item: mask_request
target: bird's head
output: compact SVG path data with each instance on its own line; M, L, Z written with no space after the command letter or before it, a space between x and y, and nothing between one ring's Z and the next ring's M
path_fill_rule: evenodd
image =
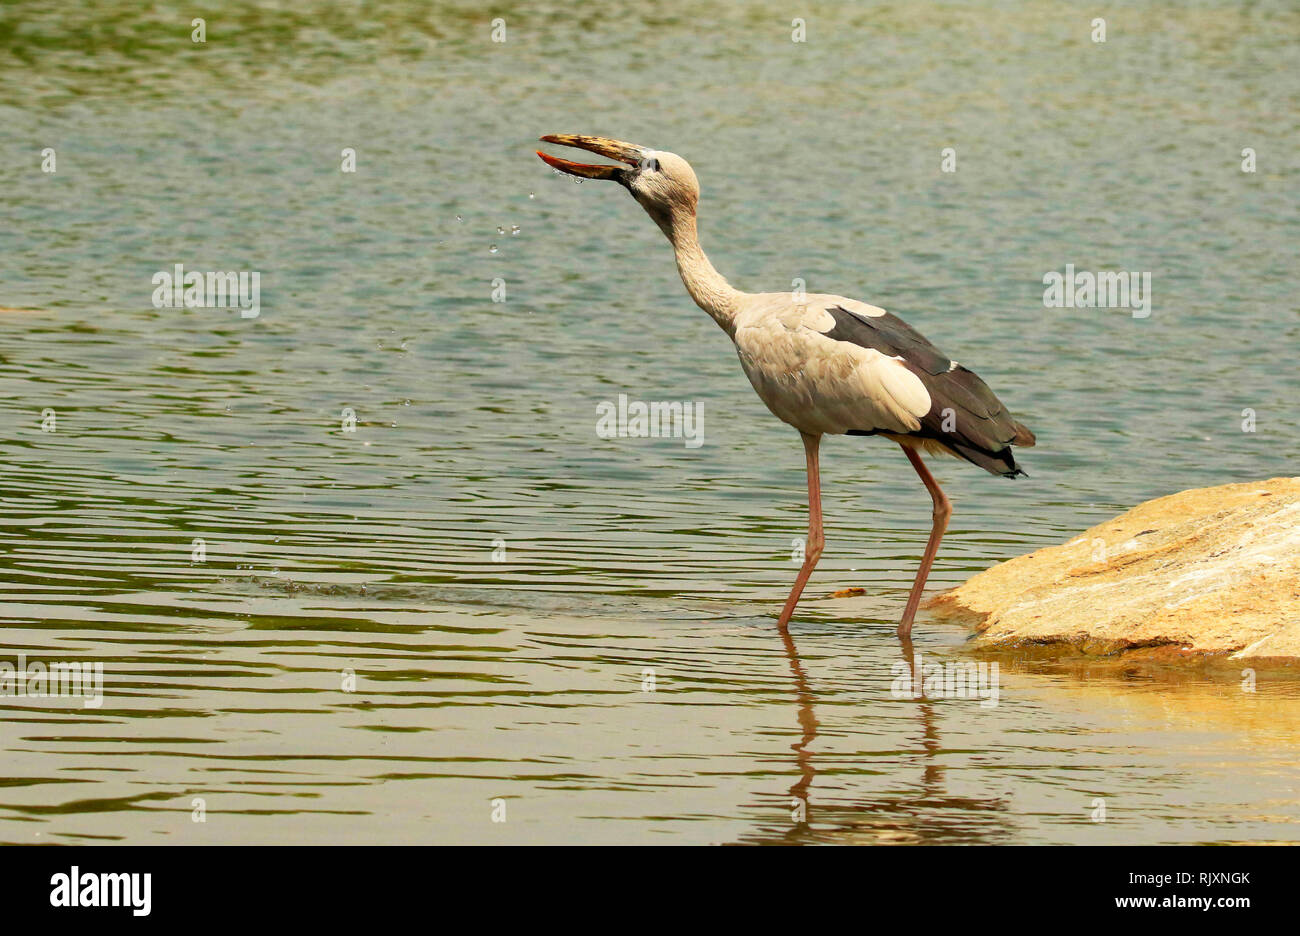
M613 180L624 186L659 225L671 239L674 227L694 217L699 195L699 185L691 166L681 157L675 154L601 137L565 134L554 134L541 137L543 142L575 147L619 161L620 165L604 165L575 163L538 151L536 155L553 168L581 178Z

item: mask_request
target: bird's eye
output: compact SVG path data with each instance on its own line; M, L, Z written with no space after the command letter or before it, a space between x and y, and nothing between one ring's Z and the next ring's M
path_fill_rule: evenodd
M658 159L652 158L643 161L643 170L656 172L660 170Z

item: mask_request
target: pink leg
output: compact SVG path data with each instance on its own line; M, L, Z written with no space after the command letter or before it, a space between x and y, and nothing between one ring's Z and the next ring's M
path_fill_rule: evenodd
M822 552L824 544L821 508L818 453L820 437L801 433L806 453L809 506L809 531L804 562L779 618L778 627L784 631L792 615L804 588Z
M933 503L933 527L916 577L909 596L897 633L900 638L909 640L913 620L920 603L922 592L952 512L951 503L943 492L917 452L909 446L901 446L932 497Z

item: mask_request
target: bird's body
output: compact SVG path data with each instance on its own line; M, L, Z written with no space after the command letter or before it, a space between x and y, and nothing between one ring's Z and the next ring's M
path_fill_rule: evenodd
M760 398L776 416L800 431L807 457L810 517L806 559L779 619L784 628L822 550L818 445L825 434L879 435L899 443L934 499L934 527L898 631L907 638L929 569L951 512L950 504L920 458L919 451L951 454L1007 478L1022 474L1010 446L1035 444L1033 434L1012 417L980 377L946 356L906 322L876 306L837 295L794 293L744 293L732 287L713 267L699 244L696 226L698 184L689 165L677 155L598 137L551 135L542 140L575 146L620 160L633 168L579 164L538 153L552 167L581 177L611 179L623 184L663 230L673 247L682 280L693 300L732 337L743 369Z
M837 296L779 293L752 295L737 319L733 337L741 365L758 395L777 417L808 434L843 434L852 430L906 433L920 427L915 414L928 410L929 398L919 380L895 359L874 348L841 342L829 336L836 324L829 309L848 308L857 316L877 315L884 311Z
M776 416L806 434L882 435L906 445L965 458L995 474L1011 476L1021 472L1008 445L1032 443L1032 437L1013 419L979 377L942 353L904 321L878 307L837 295L777 293L750 296L737 316L733 336L742 366L759 396Z

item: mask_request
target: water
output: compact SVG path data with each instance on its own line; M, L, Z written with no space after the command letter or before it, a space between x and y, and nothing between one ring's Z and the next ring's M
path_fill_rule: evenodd
M1297 13L1284 4L1110 7L1106 45L1088 41L1090 16L1050 3L807 9L808 42L793 44L786 5L612 2L508 12L504 45L475 5L328 4L312 13L234 2L208 20L206 45L190 42L191 14L106 2L92 12L19 1L1 12L0 367L5 657L103 663L104 703L4 698L0 840L15 842L1155 842L1295 840L1300 810L1293 759L1300 692L1293 670L1263 670L1251 695L1232 664L1170 669L1001 658L1000 703L895 698L890 689L902 652L891 633L924 540L930 503L899 453L880 440L836 439L823 447L829 544L786 646L772 627L805 523L801 447L752 395L724 335L687 300L659 232L622 190L553 175L531 153L542 132L594 132L676 151L691 159L703 183L702 238L716 265L742 288L842 292L897 311L991 383L1040 438L1014 485L953 462L937 468L957 507L931 586L950 587L991 563L1061 540L1141 500L1181 489L1292 473L1299 450L1293 275L1300 229L1294 164ZM1041 276L1064 267L1153 271L1153 313L1043 309ZM151 276L178 263L191 270L260 270L262 314L153 308ZM619 396L703 403L705 442L596 438L596 405ZM919 620L916 649L930 662L963 659L964 630ZM937 171L944 146L957 149L957 173ZM1258 173L1239 171L1243 147L1257 151ZM57 173L39 171L44 147L56 149Z

